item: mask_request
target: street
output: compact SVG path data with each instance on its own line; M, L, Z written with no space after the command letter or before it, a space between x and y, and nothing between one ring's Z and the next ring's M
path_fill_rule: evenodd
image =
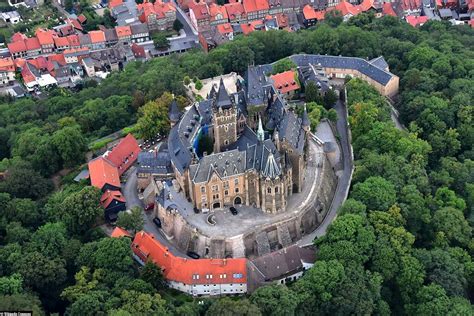
M349 141L348 128L347 113L345 104L342 101L338 100L334 108L337 112L338 118L336 125L337 132L340 137L340 144L342 149L343 169L340 178L339 177L335 194L329 210L322 222L313 232L305 236L299 241L296 243L300 246L308 246L312 244L314 239L325 235L329 226L337 216L337 212L339 208L346 200L352 179L353 165L352 149Z
M122 193L126 199L126 205L127 209L131 209L132 207L137 206L144 210L144 205L143 201L139 198L137 190L137 180L136 167L132 166L128 172L128 176L123 188L122 189ZM186 253L176 248L163 234L157 227L153 222L153 218L152 211L150 215L143 211L144 225L144 230L149 233L152 233L159 242L167 247L168 247L169 251L175 255L183 257L188 257Z

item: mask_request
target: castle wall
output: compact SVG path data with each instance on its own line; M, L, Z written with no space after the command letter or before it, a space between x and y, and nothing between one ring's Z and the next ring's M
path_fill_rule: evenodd
M299 240L302 236L311 232L320 224L328 211L337 186L337 178L328 159L324 156L321 164L318 182L320 184L304 207L296 216L262 226L242 235L230 237L210 237L197 230L186 222L179 213L160 212L160 216L162 220L163 230L170 236L175 237L175 244L184 251L192 250L202 256L221 258L232 256L240 257L244 256L251 257L258 256L287 246ZM249 202L257 197L250 189Z

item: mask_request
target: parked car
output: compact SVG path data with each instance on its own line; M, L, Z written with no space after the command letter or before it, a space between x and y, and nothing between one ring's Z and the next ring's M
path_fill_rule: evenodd
M161 220L157 217L156 216L153 220L154 224L159 228L160 228L162 227L161 222Z
M188 251L187 254L188 256L194 259L199 259L200 257L198 254L192 251Z
M146 211L150 211L154 209L154 203L149 203L151 204L146 205L144 209Z
M237 215L238 213L237 209L234 207L230 207L230 211L232 214L233 215Z

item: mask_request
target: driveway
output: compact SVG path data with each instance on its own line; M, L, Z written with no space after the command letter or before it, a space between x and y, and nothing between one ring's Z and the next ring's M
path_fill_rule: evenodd
M127 209L131 209L132 207L137 206L144 210L144 204L143 200L139 198L137 190L137 180L136 167L132 166L127 173L127 179L122 189L122 193L126 199L126 205ZM174 246L163 234L157 227L153 222L153 214L146 214L143 210L144 226L145 231L154 235L156 240L157 240L163 245L168 246L169 251L175 255L183 257L188 257L185 252L181 251Z
M340 143L342 150L343 169L339 179L334 197L329 210L322 222L313 232L305 236L299 241L296 243L300 246L307 246L313 244L313 240L322 236L325 235L329 226L337 216L337 211L347 198L352 178L353 166L353 160L348 133L349 125L348 126L346 106L342 101L338 100L334 108L337 112L338 118L336 125L336 129L340 139Z

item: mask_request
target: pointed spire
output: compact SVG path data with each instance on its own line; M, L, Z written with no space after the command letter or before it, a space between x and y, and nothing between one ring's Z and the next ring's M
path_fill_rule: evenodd
M259 116L258 128L257 133L257 139L261 142L265 141L264 140L264 132L262 124L261 117Z
M270 152L267 158L267 160L264 168L262 174L266 177L273 179L281 175L281 170L277 162L276 161L272 152Z
M169 112L168 114L170 121L175 122L176 122L179 120L180 116L180 112L175 98L169 106Z
M232 101L226 89L222 78L221 77L220 81L216 99L215 104L217 107L224 108L230 108L232 105Z

